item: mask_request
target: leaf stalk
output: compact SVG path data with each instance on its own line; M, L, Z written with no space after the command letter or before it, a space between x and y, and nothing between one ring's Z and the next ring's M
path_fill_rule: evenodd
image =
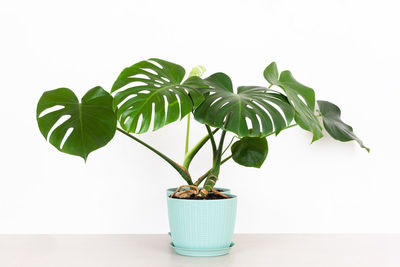
M193 185L193 182L187 170L171 159L153 147L136 137L123 130L124 129L117 128L117 130L132 139L141 144L155 153L163 159L173 167L182 177L189 185Z

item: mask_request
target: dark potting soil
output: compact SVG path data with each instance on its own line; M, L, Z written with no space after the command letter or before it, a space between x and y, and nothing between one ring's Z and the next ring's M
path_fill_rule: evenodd
M226 199L226 198L217 194L211 193L210 193L205 197L199 197L194 194L193 194L188 198L183 198L183 200L187 199L188 200L213 200L222 199ZM174 196L173 198L179 198Z

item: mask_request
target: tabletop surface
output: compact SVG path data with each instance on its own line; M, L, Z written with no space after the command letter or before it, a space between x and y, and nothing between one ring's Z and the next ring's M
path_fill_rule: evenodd
M282 266L299 267L304 266L311 267L315 266L322 267L340 266L363 267L400 267L400 234L236 234L234 238L235 245L228 255L210 258L198 258L175 255L173 249L169 247L170 239L169 235L0 235L0 266L5 267L103 267L120 267L147 266L151 267L164 266L182 267L209 266L221 267L228 266L269 266L278 267Z

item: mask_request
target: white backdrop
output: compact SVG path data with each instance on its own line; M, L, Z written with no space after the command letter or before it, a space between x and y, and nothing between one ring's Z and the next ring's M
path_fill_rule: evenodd
M311 135L295 127L269 139L270 153L261 170L241 167L231 162L223 166L218 186L228 187L239 196L236 232L400 232L399 117L398 112L400 61L399 6L395 1L145 1L2 1L0 5L0 73L1 78L0 185L0 233L168 233L165 189L182 183L171 167L141 146L118 133L106 147L92 153L86 165L80 158L60 153L41 136L35 121L36 104L43 91L65 86L71 88L80 95L99 84L108 90L122 69L138 61L152 57L158 57L183 65L188 70L199 63L207 68L207 74L222 70L232 77L235 85L265 85L261 71L272 61L276 61L281 70L290 69L299 81L314 88L318 99L330 100L341 107L344 121L352 125L356 133L372 149L369 155L355 143L339 143L327 137L310 145ZM178 161L183 160L185 122L170 125L155 133L146 134L141 137ZM202 153L191 170L198 176L210 165L208 153ZM192 142L205 134L204 126L192 122Z

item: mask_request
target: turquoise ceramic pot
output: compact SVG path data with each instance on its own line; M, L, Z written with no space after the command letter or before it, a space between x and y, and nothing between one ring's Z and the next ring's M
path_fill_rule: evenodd
M211 200L190 200L171 198L167 196L168 212L172 241L171 245L178 254L189 256L217 256L227 254L233 245L232 240L236 216L237 198L235 195L228 194L231 198L227 199Z
M223 193L226 193L230 194L231 192L231 190L226 188L221 188L215 187L215 189ZM177 188L170 188L168 189L167 190L167 196L171 195L172 193L176 191ZM200 189L202 188L201 186Z

